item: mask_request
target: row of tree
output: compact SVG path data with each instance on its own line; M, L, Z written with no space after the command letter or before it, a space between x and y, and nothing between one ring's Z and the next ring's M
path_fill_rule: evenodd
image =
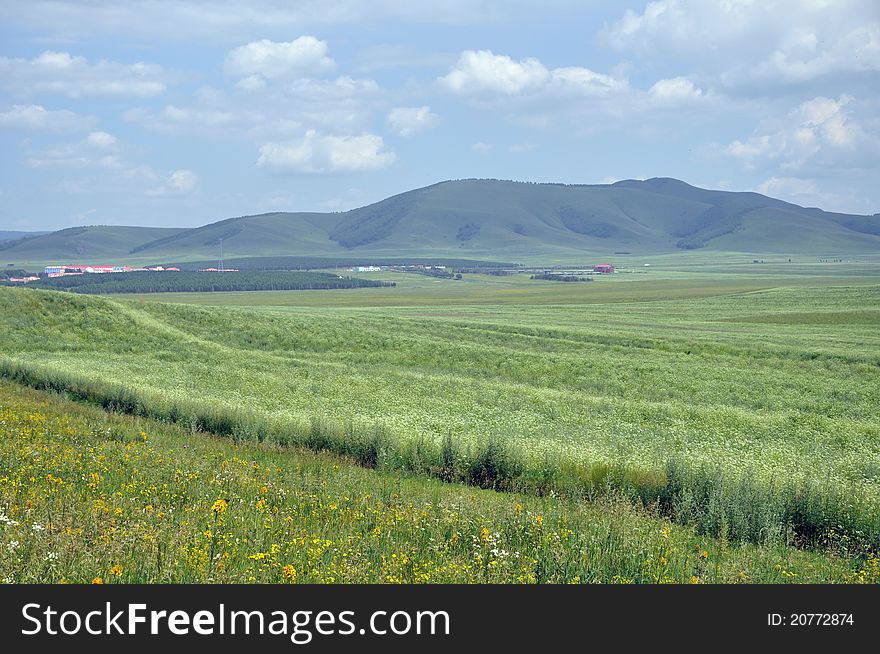
M393 282L370 280L327 273L280 271L206 272L167 272L138 271L136 272L89 274L48 278L29 284L29 288L43 288L91 294L180 292L250 291L265 290L310 290L394 286Z

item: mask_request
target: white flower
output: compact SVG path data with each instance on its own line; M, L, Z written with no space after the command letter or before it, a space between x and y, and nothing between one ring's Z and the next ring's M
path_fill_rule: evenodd
M0 524L11 525L9 526L14 526L18 525L18 522L8 517L4 512L0 512Z

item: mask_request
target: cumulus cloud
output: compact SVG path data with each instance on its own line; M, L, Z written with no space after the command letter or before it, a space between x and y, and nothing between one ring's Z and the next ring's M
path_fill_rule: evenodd
M90 96L115 96L147 98L162 94L166 89L169 74L160 66L142 63L125 64L104 60L92 64L85 58L67 53L48 50L31 59L0 57L0 84L4 90L16 95L59 94L74 98Z
M704 92L699 88L690 80L684 77L676 77L674 78L658 80L648 91L652 101L658 104L665 105L670 105L686 103L701 100L704 96Z
M29 104L31 105L13 105L8 111L0 111L0 129L21 130L71 131L87 128L94 121L90 118L81 116L68 110L47 110L41 105Z
M141 174L147 179L152 182L144 192L145 195L154 197L165 196L178 196L190 193L196 188L199 180L197 175L193 171L182 169L171 171L167 173L158 173L150 169L141 170Z
M722 149L722 153L739 161L747 168L751 170L775 166L789 173L809 167L847 167L858 164L865 156L878 151L878 136L866 132L861 123L853 117L848 107L853 101L852 97L844 95L837 100L819 96L802 103L772 130L758 131L746 140L735 140Z
M249 79L248 85L258 84L261 78L270 79L311 74L328 70L335 65L333 59L327 56L328 44L312 36L304 35L290 42L274 42L267 39L252 42L231 50L227 55L224 69L227 74Z
M54 146L46 149L27 152L25 159L26 166L36 169L56 169L76 172L76 178L63 180L60 187L65 192L75 194L93 194L101 192L127 193L153 197L185 195L192 192L198 185L198 175L192 171L183 169L161 172L150 166L132 162L125 155L125 147L116 136L105 131L92 131L83 139Z
M726 0L722 2L705 2L701 0L657 0L647 3L642 11L627 9L621 18L600 31L600 41L614 50L648 58L679 59L717 77L727 86L802 82L837 73L880 72L880 17L875 0L845 0L829 1L778 0L774 2L757 2L753 0Z
M458 61L449 73L439 79L440 86L455 94L488 94L510 96L536 94L546 92L600 95L627 87L626 81L582 67L563 67L550 70L536 58L528 58L517 61L508 56L496 54L489 50L468 50L461 53Z
M269 142L260 147L257 165L263 168L285 171L314 174L375 171L391 165L395 159L395 153L384 150L384 142L380 136L367 133L355 136L338 136L321 134L315 130L309 130L302 138L285 142Z
M440 79L441 84L450 91L461 94L468 93L492 92L510 95L541 87L549 80L549 71L536 59L532 58L516 61L506 55L496 55L488 50L475 51L469 50L462 53L457 63L449 73Z
M56 146L44 150L29 152L26 158L26 164L33 168L82 168L123 169L124 165L119 155L119 145L116 137L106 132L100 131L93 131L81 140Z
M388 115L386 121L390 128L399 136L406 137L422 132L430 128L436 124L439 118L437 114L432 112L429 106L422 106L420 107L397 107L392 109Z

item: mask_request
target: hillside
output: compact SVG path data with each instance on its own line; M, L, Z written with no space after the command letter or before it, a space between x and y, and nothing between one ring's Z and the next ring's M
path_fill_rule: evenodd
M611 256L617 253L671 253L697 249L734 252L837 255L880 251L880 217L830 213L814 208L805 208L755 193L717 191L698 188L670 178L655 178L643 181L627 180L608 185L537 184L494 180L451 180L400 194L367 206L341 213L272 213L231 218L192 229L165 229L98 227L70 229L12 244L0 244L9 262L102 255L117 260L183 261L216 259L221 239L226 257L294 255L383 257L404 255L518 260L548 258L575 260L582 255Z
M9 262L56 260L74 264L81 259L108 258L120 260L126 256L133 245L154 240L184 230L171 228L124 226L85 226L64 229L55 232L45 233L14 240L0 241L0 259Z
M15 240L37 236L49 233L44 231L31 232L29 231L16 231L0 230L0 242L6 241Z

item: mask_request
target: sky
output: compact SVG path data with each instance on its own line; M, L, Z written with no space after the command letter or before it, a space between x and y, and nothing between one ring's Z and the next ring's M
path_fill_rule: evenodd
M190 227L234 216L277 211L342 211L447 179L488 178L588 184L664 176L708 188L759 192L806 206L859 214L880 213L880 0L657 0L650 2L595 0L423 0L249 0L128 0L0 0L0 230L47 230L98 224Z

